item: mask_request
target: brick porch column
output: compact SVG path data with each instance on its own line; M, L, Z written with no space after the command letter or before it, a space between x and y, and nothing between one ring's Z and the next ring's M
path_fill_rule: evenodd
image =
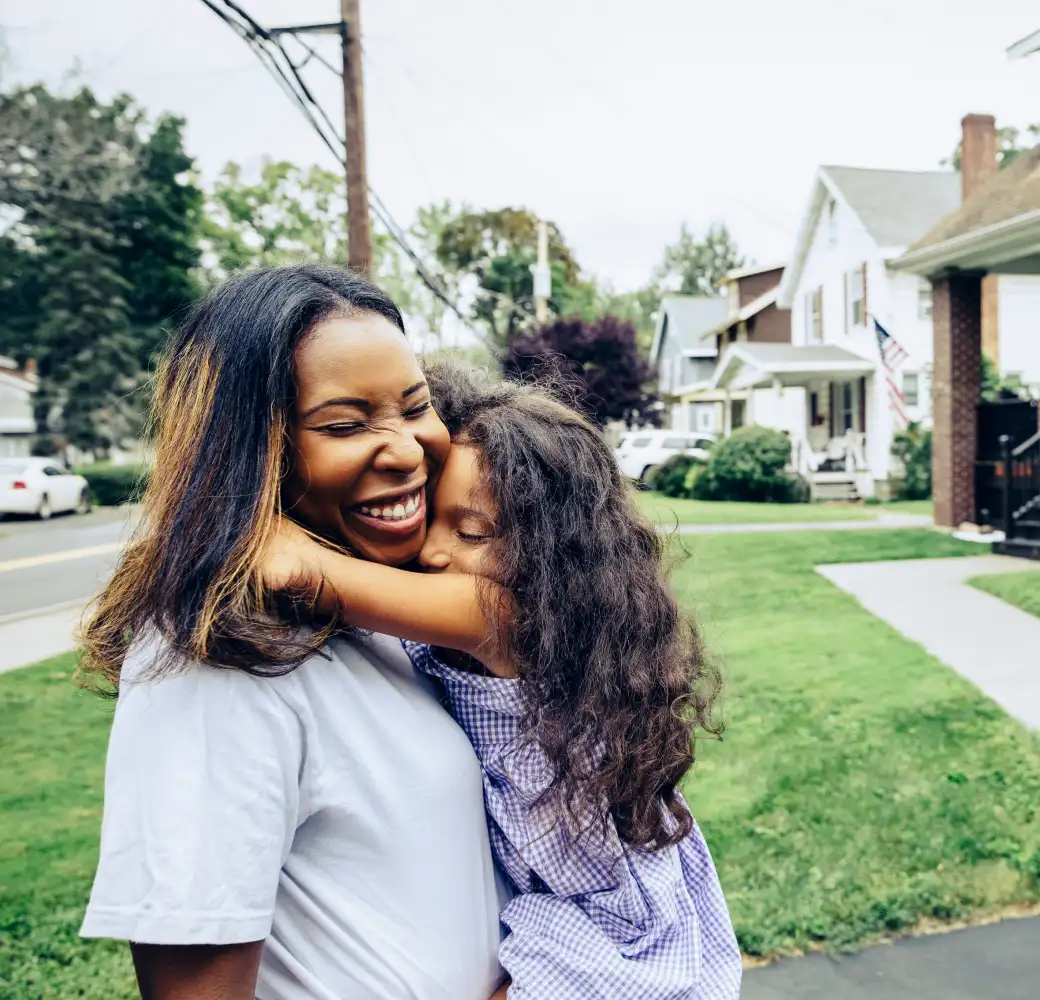
M962 522L975 520L974 478L977 441L976 409L981 387L982 276L956 275L933 280L933 330L934 350L932 388L933 420L933 490L936 525L955 528Z

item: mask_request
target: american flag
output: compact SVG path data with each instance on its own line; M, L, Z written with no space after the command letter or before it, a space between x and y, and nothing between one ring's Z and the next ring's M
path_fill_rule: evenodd
M909 423L905 398L896 381L896 373L908 355L898 343L874 317L873 322L875 329L879 352L884 369L890 404L898 419L905 425Z

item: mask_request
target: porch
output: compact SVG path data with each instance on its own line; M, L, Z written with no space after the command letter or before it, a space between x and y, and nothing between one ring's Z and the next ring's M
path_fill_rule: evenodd
M872 404L874 364L844 349L832 346L799 346L787 344L738 344L730 346L717 367L711 388L732 398L739 393L746 402L746 422L785 431L792 440L792 467L810 482L814 499L851 500L874 495L877 479L884 478L871 454L872 435L867 436L876 408Z
M934 368L933 373L933 486L936 524L953 528L965 522L990 524L1005 531L1004 551L1040 558L1040 434L1034 410L1026 424L1000 442L1003 453L998 457L988 453L979 429L984 317L989 289L987 275L1040 275L1040 149L1021 155L892 265L930 279L933 289ZM980 464L989 462L994 465L989 484L977 479Z

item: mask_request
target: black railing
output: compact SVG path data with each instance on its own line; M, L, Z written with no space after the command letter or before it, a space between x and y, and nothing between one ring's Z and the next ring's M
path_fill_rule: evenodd
M1002 500L1002 518L1006 539L1024 536L1040 537L1040 432L1013 448L1011 438L1005 434L999 439L1002 452L1001 472Z

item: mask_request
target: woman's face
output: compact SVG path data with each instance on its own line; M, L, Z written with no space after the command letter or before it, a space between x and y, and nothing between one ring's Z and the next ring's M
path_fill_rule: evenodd
M457 443L452 445L434 496L434 514L419 558L424 569L429 572L451 572L494 577L494 572L488 549L496 534L496 512L494 504L481 485L478 449L470 445Z
M426 538L427 482L431 490L450 447L448 432L431 406L429 391L414 354L400 330L388 320L371 312L347 318L330 318L317 325L299 344L295 357L296 404L292 424L292 464L282 492L286 511L326 538L344 543L362 558L398 566L416 558Z

